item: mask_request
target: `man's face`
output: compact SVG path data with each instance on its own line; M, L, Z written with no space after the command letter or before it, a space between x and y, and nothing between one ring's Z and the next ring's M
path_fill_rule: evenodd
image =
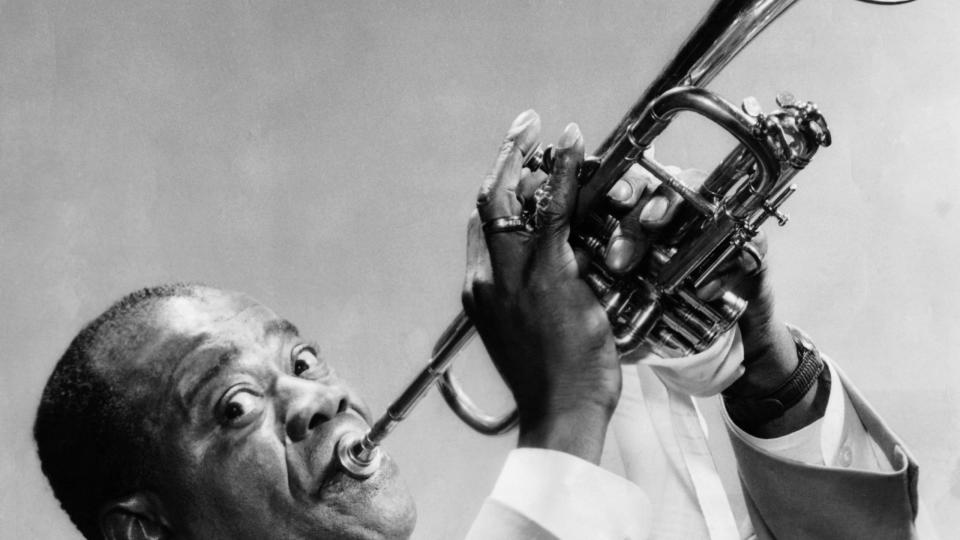
M157 489L173 530L184 537L205 538L407 538L416 519L412 500L397 476L396 465L386 456L381 469L363 482L342 474L335 460L335 444L346 432L367 430L366 409L309 342L299 337L294 327L245 295L211 289L200 298L174 298L161 303L152 326L156 331L128 365L114 375L124 381L134 402L157 411L154 433L159 434L165 479Z

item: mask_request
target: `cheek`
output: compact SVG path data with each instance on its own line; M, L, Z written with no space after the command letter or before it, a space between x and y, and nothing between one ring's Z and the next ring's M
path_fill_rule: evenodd
M249 535L255 531L267 531L273 516L284 515L293 503L289 495L287 472L283 446L274 433L264 429L259 429L242 437L222 437L207 447L202 456L194 482L194 509L200 513L197 517L201 520L205 529L214 528L222 532L235 531L227 536L238 538Z

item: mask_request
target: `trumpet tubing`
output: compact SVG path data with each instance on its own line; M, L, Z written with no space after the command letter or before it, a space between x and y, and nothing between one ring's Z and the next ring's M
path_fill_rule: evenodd
M768 218L774 217L782 224L787 221L779 208L795 189L789 182L811 159L819 147L831 144L827 124L816 106L783 93L776 99L779 109L764 115L751 97L738 107L703 88L736 54L797 0L717 0L673 58L580 170L581 189L571 231L571 241L594 254L585 278L600 300L612 324L619 352L627 353L643 346L667 357L701 352L735 324L746 308L746 302L729 291L709 303L697 297L696 291L722 263L740 252ZM441 337L428 364L365 436L341 439L338 455L346 471L363 478L375 471L379 443L436 382L451 408L470 426L486 434L501 433L516 424L516 412L501 418L484 416L462 391L448 368L458 350L474 334L468 318L461 311ZM632 165L638 164L683 198L671 230L659 238L639 267L626 276L615 275L604 266L605 247L619 223L606 204L605 194ZM687 186L645 152L681 111L697 114L724 128L738 144L699 187ZM525 167L550 171L551 150L528 155Z
M627 276L615 276L604 266L605 248L620 222L602 204L593 206L573 227L571 240L593 254L586 279L603 305L614 328L616 343L621 353L628 353L643 345L662 356L682 356L702 351L733 326L746 308L746 302L729 291L709 303L697 297L696 291L723 263L740 252L767 219L774 216L782 226L788 218L778 209L797 188L789 183L821 147L831 144L826 122L814 104L797 101L792 95L782 94L776 99L780 109L764 115L749 97L740 109L699 87L678 87L663 94L624 132L623 141L617 141L611 149L628 145L629 162L639 164L682 197L681 219L657 239L641 267ZM673 117L682 110L697 112L725 128L739 143L697 190L674 177L666 168L644 153ZM533 157L533 166L549 169L549 159ZM601 166L588 181L592 183L603 170Z

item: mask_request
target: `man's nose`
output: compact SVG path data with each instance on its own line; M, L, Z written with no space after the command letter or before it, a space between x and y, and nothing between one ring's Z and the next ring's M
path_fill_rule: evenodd
M346 411L350 405L347 392L343 385L336 383L326 383L291 377L284 377L278 384L281 393L287 400L286 415L286 431L289 438L294 442L298 442L308 437L313 431L338 414Z

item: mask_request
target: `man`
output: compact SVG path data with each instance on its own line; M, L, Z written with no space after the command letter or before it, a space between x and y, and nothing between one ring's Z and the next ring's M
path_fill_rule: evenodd
M176 285L147 289L127 296L87 326L72 342L47 384L34 428L43 467L66 511L87 538L405 538L412 532L415 510L391 460L364 482L347 476L336 465L335 444L345 432L364 430L370 418L365 406L291 324L245 295L200 286ZM566 239L584 143L575 124L568 127L559 143L554 173L541 188L546 193L534 233L490 225L517 214L538 180L527 175L522 186L520 159L538 136L539 120L531 110L515 120L478 200L478 216L471 220L465 304L499 370L513 393L521 415L518 445L470 534L471 538L623 538L662 537L664 514L653 515L659 498L674 489L703 492L697 484L670 483L675 471L663 468L665 492L646 491L597 467L625 380L610 329L596 298L579 276L579 264ZM872 430L895 468L886 474L806 467L750 446L750 434L735 434L744 442L737 448L757 533L779 537L900 538L911 535L915 506L914 472L905 455L894 455L895 438ZM702 294L736 282L753 291L753 306L741 323L744 366L727 353L741 343L731 335L698 359L665 362L658 373L672 391L708 392L728 387L732 415L755 437L791 435L816 422L835 399L825 377L807 377L786 410L769 415L763 401L795 378L799 361L793 336L776 319L759 271L747 280L742 265L726 269ZM651 225L669 219L669 205L644 201L635 211ZM615 269L624 270L636 261L623 247L610 246ZM865 431L842 427L843 434L873 445ZM623 232L635 244L645 228ZM707 505L699 506L705 517L717 513ZM623 180L639 192L636 176ZM641 451L638 461L657 458ZM644 481L644 471L627 473ZM806 528L812 510L817 522ZM857 411L869 423L862 404Z

